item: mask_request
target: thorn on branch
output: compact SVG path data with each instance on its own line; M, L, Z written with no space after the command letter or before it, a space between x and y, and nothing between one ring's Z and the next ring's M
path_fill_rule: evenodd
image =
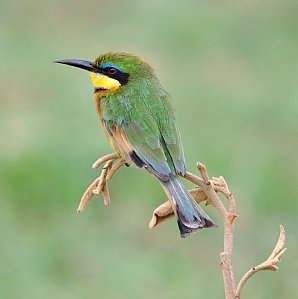
M234 221L238 216L239 215L233 214L230 213L229 216L230 222L233 223Z

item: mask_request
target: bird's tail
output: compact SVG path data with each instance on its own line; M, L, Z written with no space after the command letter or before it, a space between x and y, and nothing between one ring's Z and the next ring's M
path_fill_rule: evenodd
M198 205L190 195L186 188L178 178L179 177L174 177L167 181L160 181L160 182L172 204L174 211L176 215L181 237L186 237L192 233L198 230L214 226L213 222L208 216Z

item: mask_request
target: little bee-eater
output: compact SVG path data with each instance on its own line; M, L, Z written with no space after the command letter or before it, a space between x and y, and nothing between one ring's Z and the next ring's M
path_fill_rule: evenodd
M186 172L185 160L179 132L175 122L174 112L169 95L160 83L151 67L136 56L124 53L107 53L96 58L94 62L79 60L58 60L57 62L89 71L94 90L94 97L98 115L107 137L113 149L128 163L145 169L158 179L171 203L176 216L181 236L185 237L200 229L214 226L213 222L191 197L186 188L179 179L178 175L184 176Z

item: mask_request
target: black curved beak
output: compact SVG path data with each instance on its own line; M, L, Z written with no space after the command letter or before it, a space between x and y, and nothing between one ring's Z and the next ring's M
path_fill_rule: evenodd
M75 67L89 71L94 72L99 72L99 69L98 69L93 66L92 62L83 60L69 59L65 59L67 60L60 60L54 61L54 63L58 63L68 65L70 66Z

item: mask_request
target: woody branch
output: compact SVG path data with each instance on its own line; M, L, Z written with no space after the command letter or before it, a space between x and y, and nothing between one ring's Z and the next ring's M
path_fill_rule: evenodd
M220 267L222 272L226 299L240 299L243 288L249 279L256 273L262 270L269 270L274 271L278 270L277 264L286 250L285 245L285 229L280 225L280 235L277 243L271 254L265 262L251 268L241 279L236 289L236 287L232 263L233 244L234 234L234 221L236 217L236 203L233 195L229 190L229 188L225 180L222 176L209 179L207 171L203 164L197 162L197 168L201 175L200 177L188 172L182 177L196 185L193 189L189 190L190 195L198 202L206 201L206 205L211 205L215 207L223 221L224 231L224 241L223 252L220 253ZM105 163L99 177L88 187L83 196L77 210L79 212L83 211L91 199L96 195L103 193L103 201L106 206L110 203L110 199L107 182L112 179L113 175L126 163L117 153L112 153L98 159L91 167L96 168ZM170 202L167 201L154 210L152 218L148 226L152 228L164 221L174 216L174 213ZM223 203L218 194L222 194L227 199L227 207Z

